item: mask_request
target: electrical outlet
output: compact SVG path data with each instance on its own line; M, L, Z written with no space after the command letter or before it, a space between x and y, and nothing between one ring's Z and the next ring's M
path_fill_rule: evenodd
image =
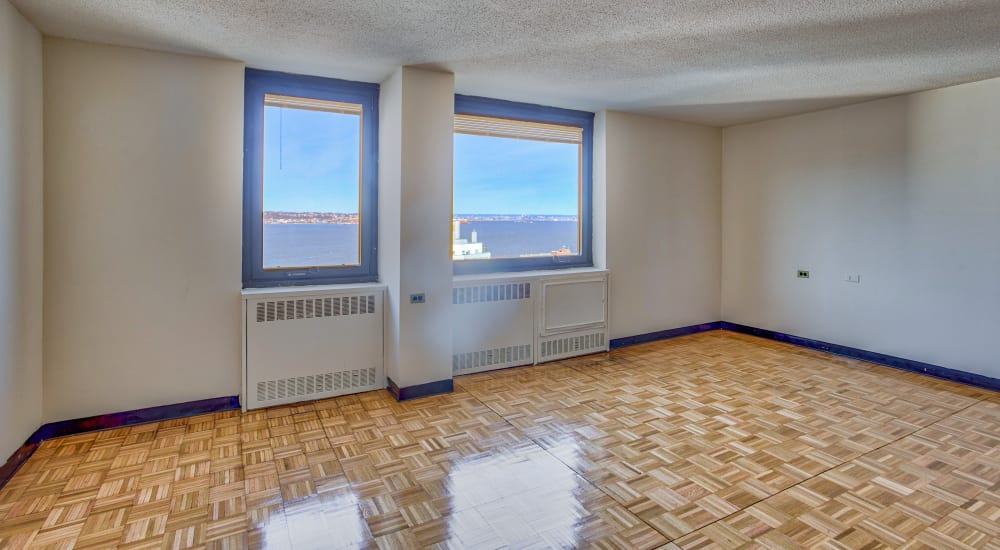
M425 293L416 293L410 295L410 304L421 304L425 303Z
M798 270L797 273L797 277L799 278L803 278L808 279L810 276L810 272L807 270Z
M859 274L847 274L845 278L846 282L855 283L860 283L861 281L861 275Z

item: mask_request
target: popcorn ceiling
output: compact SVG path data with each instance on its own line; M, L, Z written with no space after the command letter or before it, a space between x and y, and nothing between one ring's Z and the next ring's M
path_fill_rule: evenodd
M589 110L616 109L714 125L728 125L1000 76L1000 0L732 0L691 0L630 2L621 0L333 0L10 0L14 5L46 35L241 60L254 67L379 82L400 65L424 65L454 72L458 92Z

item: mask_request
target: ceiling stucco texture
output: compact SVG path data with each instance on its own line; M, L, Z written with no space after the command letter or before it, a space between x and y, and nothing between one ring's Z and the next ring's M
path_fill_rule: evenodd
M239 59L254 67L375 82L385 79L398 65L424 65L454 72L458 92L588 110L616 109L722 126L808 111L875 98L1000 76L1000 0L685 0L634 2L616 0L69 0L11 0L45 34L105 43Z

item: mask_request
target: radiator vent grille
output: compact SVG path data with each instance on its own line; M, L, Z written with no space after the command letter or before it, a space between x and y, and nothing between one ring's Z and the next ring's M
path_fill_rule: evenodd
M362 388L376 385L376 368L354 370L320 374L257 382L257 400L263 402L301 396L305 397L315 394L320 394L343 390Z
M459 373L494 365L531 361L531 344L524 344L464 353L453 354L453 373Z
M453 305L464 304L530 299L531 283L504 283L474 286L466 286L453 288Z
M261 302L256 303L256 322L266 322L339 316L371 314L375 313L375 295L355 295L353 296L304 298Z
M583 351L591 349L603 349L605 345L605 333L596 333L574 336L540 342L540 355L542 358L562 355L579 351Z

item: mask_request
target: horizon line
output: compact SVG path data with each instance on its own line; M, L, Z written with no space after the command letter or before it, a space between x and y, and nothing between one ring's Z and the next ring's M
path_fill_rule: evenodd
M578 218L579 214L558 214L536 213L503 213L486 212L482 213L453 213L452 217L473 216L517 216L526 217L530 216L545 217L569 217ZM348 215L358 215L358 212L342 212L314 210L304 211L280 210L264 210L263 214L325 214Z

